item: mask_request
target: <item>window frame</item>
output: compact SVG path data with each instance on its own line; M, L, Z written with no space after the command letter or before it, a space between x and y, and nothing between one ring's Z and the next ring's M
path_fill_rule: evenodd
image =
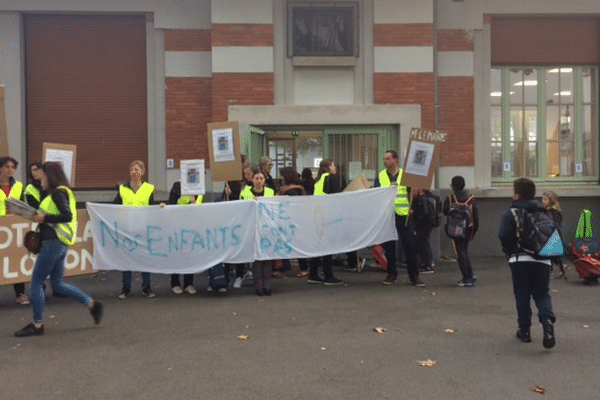
M494 142L491 134L495 131L493 125L498 122L493 109L500 110L500 143L502 160L500 165L501 171L501 176L495 175L491 177L493 185L511 184L516 177L514 173L515 168L511 154L511 145L516 142L511 142L510 134L511 110L519 106L524 110L531 106L524 101L516 105L511 105L511 70L534 69L537 73L537 97L536 101L537 115L536 127L537 145L537 176L527 176L533 181L547 185L571 183L598 183L599 175L599 140L600 136L599 127L599 69L597 65L564 65L558 66L500 65L491 67L491 70L500 70L501 98L499 105L490 103L490 141L491 163L494 163ZM572 176L548 177L547 143L549 142L547 134L547 106L546 93L547 81L546 76L548 71L555 68L572 68L573 76L573 103L571 113L573 119L571 123L573 131L573 161L574 171ZM581 173L576 172L576 165L580 163L585 171L584 131L585 127L583 110L591 105L591 116L595 117L591 122L594 144L592 149L594 156L592 174L585 176ZM583 73L584 69L592 69L594 76L592 80L594 84L591 103L584 103L583 84ZM521 175L526 175L526 147L527 139L523 131L521 158ZM507 161L511 163L510 171L504 171L504 165ZM493 173L494 167L490 164ZM562 115L562 104L560 110Z

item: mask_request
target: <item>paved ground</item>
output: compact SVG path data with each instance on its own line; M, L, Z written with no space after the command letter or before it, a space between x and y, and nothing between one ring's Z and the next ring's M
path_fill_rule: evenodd
M554 279L551 284L557 322L557 346L549 352L541 346L541 327L536 324L532 329L533 342L527 345L515 339L516 313L511 291L509 271L502 258L473 260L480 281L475 288L456 288L459 273L455 262L439 261L434 275L424 275L427 288L416 288L400 282L390 287L381 284L385 274L373 271L350 273L336 270L336 275L347 282L341 287L310 285L295 276L276 281L272 298L257 298L249 285L221 296L205 292L206 277L197 278L198 296L171 294L167 276L153 276L157 298L145 299L137 288L128 300L119 300L120 272L68 280L105 303L107 313L101 325L95 327L85 308L70 300L50 298L46 311L46 335L39 337L15 339L13 332L31 321L31 309L14 303L11 287L0 288L0 399L169 399L180 398L265 400L312 399L538 399L542 396L532 390L538 384L546 389L545 399L599 399L599 353L600 311L598 304L600 287L584 287L572 269L568 273L570 281ZM418 360L436 360L433 368L419 367ZM383 335L373 332L374 326L388 329ZM238 335L249 335L246 341L239 340Z

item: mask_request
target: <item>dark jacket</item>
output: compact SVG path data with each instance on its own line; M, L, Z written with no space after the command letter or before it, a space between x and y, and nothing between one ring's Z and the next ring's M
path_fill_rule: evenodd
M470 236L473 237L477 231L479 226L478 209L475 198L473 198L471 202L473 215L473 230ZM464 190L459 190L461 191L456 191L452 194L455 195L458 202L464 202L468 200L469 195L468 191ZM449 213L449 195L444 200L443 204L442 211L445 216Z
M498 236L502 246L502 251L507 255L515 255L518 251L518 244L516 234L516 222L510 208L525 208L528 211L532 212L538 210L538 209L545 210L544 206L538 201L533 199L531 200L524 200L514 201L510 207L504 211L501 217L500 226Z

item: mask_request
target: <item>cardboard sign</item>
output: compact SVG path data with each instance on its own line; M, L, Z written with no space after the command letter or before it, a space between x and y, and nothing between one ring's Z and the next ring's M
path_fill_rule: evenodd
M442 144L446 138L446 133L425 130L418 128L412 128L410 134L410 138L407 149L407 154L404 160L403 173L401 183L404 186L422 189L430 189L435 171L439 161L439 154Z
M7 124L6 120L5 97L5 86L0 85L0 157L5 156L9 156L8 137Z
M0 246L1 254L0 285L9 285L17 283L30 281L37 256L29 253L23 245L23 239L26 233L36 224L21 217L13 215L0 216ZM92 267L93 244L91 230L89 226L89 217L86 210L78 210L78 235L76 244L70 247L65 261L65 276L73 276L89 274L97 272Z
M229 121L227 122L211 123L207 124L207 133L209 153L209 158L212 180L217 182L240 180L242 177L242 173L240 127L238 121Z
M75 187L75 175L76 157L77 145L50 143L43 142L43 162L56 162L61 165L69 182L69 186Z

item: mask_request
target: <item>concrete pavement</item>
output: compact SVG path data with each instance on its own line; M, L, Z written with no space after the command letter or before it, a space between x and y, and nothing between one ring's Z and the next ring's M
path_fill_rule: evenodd
M455 285L460 276L456 262L438 260L435 274L422 276L427 288L411 287L403 269L398 283L389 287L381 284L386 275L369 269L357 274L335 269L335 275L347 283L336 288L310 284L292 276L274 282L272 297L258 298L249 284L224 296L206 292L206 275L196 276L197 296L171 294L167 275L152 275L156 299L142 297L138 273L131 298L120 300L120 272L67 279L105 304L105 319L96 327L86 308L68 299L48 298L44 337L15 338L12 333L30 322L32 309L16 304L11 287L0 287L0 353L1 399L266 399L539 399L541 395L531 390L538 384L546 389L545 399L598 399L600 386L596 375L599 368L600 311L598 304L600 287L583 287L573 268L568 271L569 280L553 279L551 283L556 322L557 346L550 351L541 347L542 328L534 321L532 343L526 344L515 339L516 317L509 270L503 258L480 258L472 260L479 280L474 288L460 288ZM434 360L436 365L430 368L418 366L421 360ZM373 331L374 326L387 329L383 335ZM249 335L245 342L238 339L238 335Z

